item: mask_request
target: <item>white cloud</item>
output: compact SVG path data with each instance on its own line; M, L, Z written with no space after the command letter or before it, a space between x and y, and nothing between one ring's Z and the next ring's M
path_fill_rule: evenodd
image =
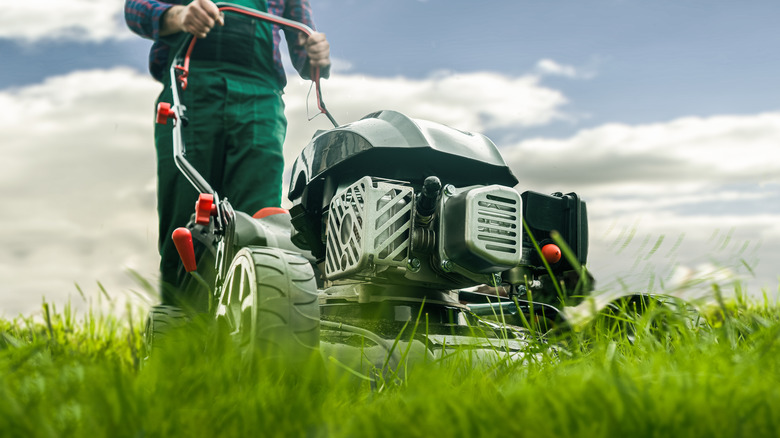
M609 124L581 131L571 138L559 139L540 138L523 141L504 154L517 170L520 178L543 183L545 179L566 185L586 186L591 190L616 194L698 193L709 187L743 183L764 184L780 182L780 163L777 159L780 140L780 112L745 116L686 117L665 123L632 126L620 124Z
M0 15L0 38L16 39L28 42L47 40L105 41L110 39L125 38L131 36L121 17L124 2L117 0L43 0L32 2L10 2L3 6L3 11Z
M61 304L70 295L81 301L72 283L77 282L92 296L97 291L96 281L102 281L108 290L119 295L128 288L137 288L125 271L128 267L152 274L157 266L155 196L152 182L155 177L154 149L151 141L153 100L161 87L151 79L126 69L79 72L49 79L43 83L19 89L0 91L0 129L4 133L3 152L5 159L0 161L0 187L5 195L4 202L9 207L0 219L0 226L4 231L0 256L0 273L3 277L1 314L11 316L34 309L40 304L41 295Z
M536 71L541 75L566 77L572 79L589 79L595 76L594 72L589 70L576 68L572 66L562 64L550 59L542 59L536 63Z

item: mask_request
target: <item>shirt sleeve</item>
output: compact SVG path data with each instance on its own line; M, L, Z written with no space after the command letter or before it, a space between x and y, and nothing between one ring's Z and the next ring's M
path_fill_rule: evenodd
M284 32L289 52L293 65L303 79L311 79L309 60L304 47L298 43L298 32L286 29ZM310 5L308 0L286 0L283 17L289 19L305 24L311 28L315 29ZM329 77L330 66L320 70L320 77L325 78Z
M157 41L159 37L162 16L169 9L176 4L181 4L181 0L166 1L150 0L126 0L124 10L125 21L130 29L135 33L143 37Z

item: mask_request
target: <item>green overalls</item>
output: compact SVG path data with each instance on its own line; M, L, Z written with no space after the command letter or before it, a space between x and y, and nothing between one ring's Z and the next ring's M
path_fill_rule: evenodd
M213 28L208 37L197 42L192 55L187 90L179 93L190 124L182 129L187 159L223 199L228 198L234 209L252 214L264 207L280 206L283 165L283 143L286 132L282 88L274 75L272 25L228 12L225 17L225 25ZM176 167L173 159L172 126L156 124L155 132L158 166L157 177L160 264L163 304L179 304L181 292L177 292L185 276L180 269L181 263L171 237L173 230L186 225L194 211L197 192ZM266 0L235 0L231 2L266 12ZM164 78L164 89L157 101L171 102L170 79L167 69ZM172 41L172 56L179 43Z

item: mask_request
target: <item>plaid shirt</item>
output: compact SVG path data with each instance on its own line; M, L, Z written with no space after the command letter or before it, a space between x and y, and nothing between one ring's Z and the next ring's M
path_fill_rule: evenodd
M187 3L186 0L126 0L124 11L125 19L128 26L136 34L154 41L149 56L149 71L155 79L162 82L163 72L167 65L168 58L171 48L159 34L162 24L161 20L164 13L173 6ZM303 23L314 29L311 10L308 0L267 0L268 12L272 14ZM307 56L304 47L297 44L297 32L285 32L290 55L294 66L304 79L309 79ZM286 76L282 64L279 46L281 38L278 25L273 25L273 31L274 63L278 82L283 88L286 83ZM323 77L327 76L325 71Z

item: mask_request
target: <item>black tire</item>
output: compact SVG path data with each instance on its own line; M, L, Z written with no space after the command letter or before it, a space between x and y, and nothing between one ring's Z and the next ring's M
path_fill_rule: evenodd
M248 247L240 250L233 259L223 286L217 308L217 320L237 339L252 352L258 352L262 358L278 359L286 361L302 361L317 351L319 344L320 316L315 276L309 262L299 254L275 248L263 247Z
M144 344L147 358L155 350L165 344L165 338L171 334L171 332L183 326L188 322L189 318L179 307L167 305L156 305L151 308L147 317L144 335Z

